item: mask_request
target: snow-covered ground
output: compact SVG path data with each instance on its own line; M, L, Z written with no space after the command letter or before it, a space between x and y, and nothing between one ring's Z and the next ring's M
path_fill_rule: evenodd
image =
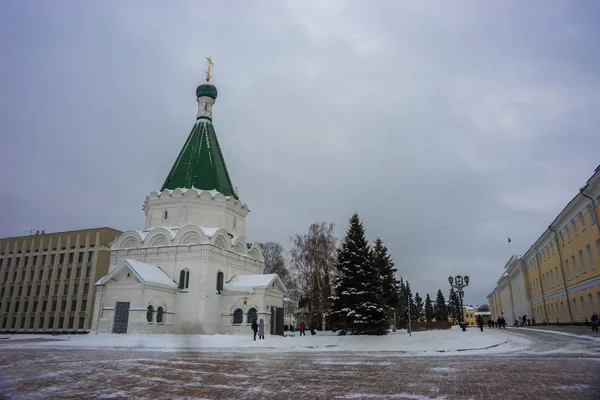
M147 348L168 350L179 349L206 350L239 350L244 349L255 351L302 351L395 352L418 354L453 354L465 352L471 353L479 351L506 351L520 345L526 344L527 340L509 335L501 331L468 329L464 332L456 328L449 330L414 332L411 337L404 330L384 336L337 336L330 332L319 332L315 335L287 337L267 335L265 340L253 340L251 334L245 335L185 335L99 334L56 336L30 335L10 335L0 336L0 344L13 347L50 348L77 347L82 348Z

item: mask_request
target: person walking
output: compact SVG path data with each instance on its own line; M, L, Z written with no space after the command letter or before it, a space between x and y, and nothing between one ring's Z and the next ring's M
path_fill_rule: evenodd
M483 331L483 317L480 315L478 315L477 318L477 324L481 331L482 333Z
M264 340L264 330L265 324L263 319L261 318L258 326L258 330L259 340L262 339Z
M591 317L592 329L592 331L594 331L598 332L598 328L599 318L598 313L594 311Z
M254 341L256 341L256 336L258 331L258 327L257 322L255 317L252 322L251 327L253 331L254 335Z
M301 336L305 335L306 325L304 321L301 321L299 325L300 335Z

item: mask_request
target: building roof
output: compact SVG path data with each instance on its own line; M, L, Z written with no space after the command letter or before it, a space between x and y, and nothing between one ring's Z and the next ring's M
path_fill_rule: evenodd
M234 190L216 134L212 121L206 118L198 118L160 191L167 189L173 190L178 188L183 189L195 188L205 190L215 190L226 196L232 196L238 198Z
M231 278L228 282L224 284L224 290L239 292L247 292L252 293L256 289L265 289L274 282L277 281L282 290L286 293L287 289L277 274L252 274L250 275L237 275Z
M142 283L155 286L160 286L175 289L177 288L177 284L158 266L152 265L129 259L125 259L107 275L100 279L95 285L100 286L104 285L110 281L114 277L120 273L123 269L128 268Z

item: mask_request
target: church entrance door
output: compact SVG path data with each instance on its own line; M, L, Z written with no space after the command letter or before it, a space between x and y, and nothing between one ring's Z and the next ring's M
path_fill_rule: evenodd
M115 313L115 317L113 329L113 333L127 333L128 318L129 312L130 302L117 302Z
M270 329L270 333L271 335L275 335L276 333L276 319L275 308L273 307L271 307L271 316Z

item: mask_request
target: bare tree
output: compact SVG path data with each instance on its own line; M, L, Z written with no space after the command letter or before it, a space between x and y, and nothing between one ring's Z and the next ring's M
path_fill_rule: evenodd
M334 233L334 225L323 222L311 224L307 234L302 235L297 234L291 238L292 248L290 252L291 262L290 268L293 276L293 290L295 300L301 295L309 298L309 307L315 319L321 323L321 329L326 329L327 321L327 311L330 305L331 284L335 276L335 264L337 253L337 240Z
M280 243L270 241L268 242L258 243L262 250L264 259L265 267L263 273L268 274L277 274L282 280L287 287L291 278L285 262L285 251Z

